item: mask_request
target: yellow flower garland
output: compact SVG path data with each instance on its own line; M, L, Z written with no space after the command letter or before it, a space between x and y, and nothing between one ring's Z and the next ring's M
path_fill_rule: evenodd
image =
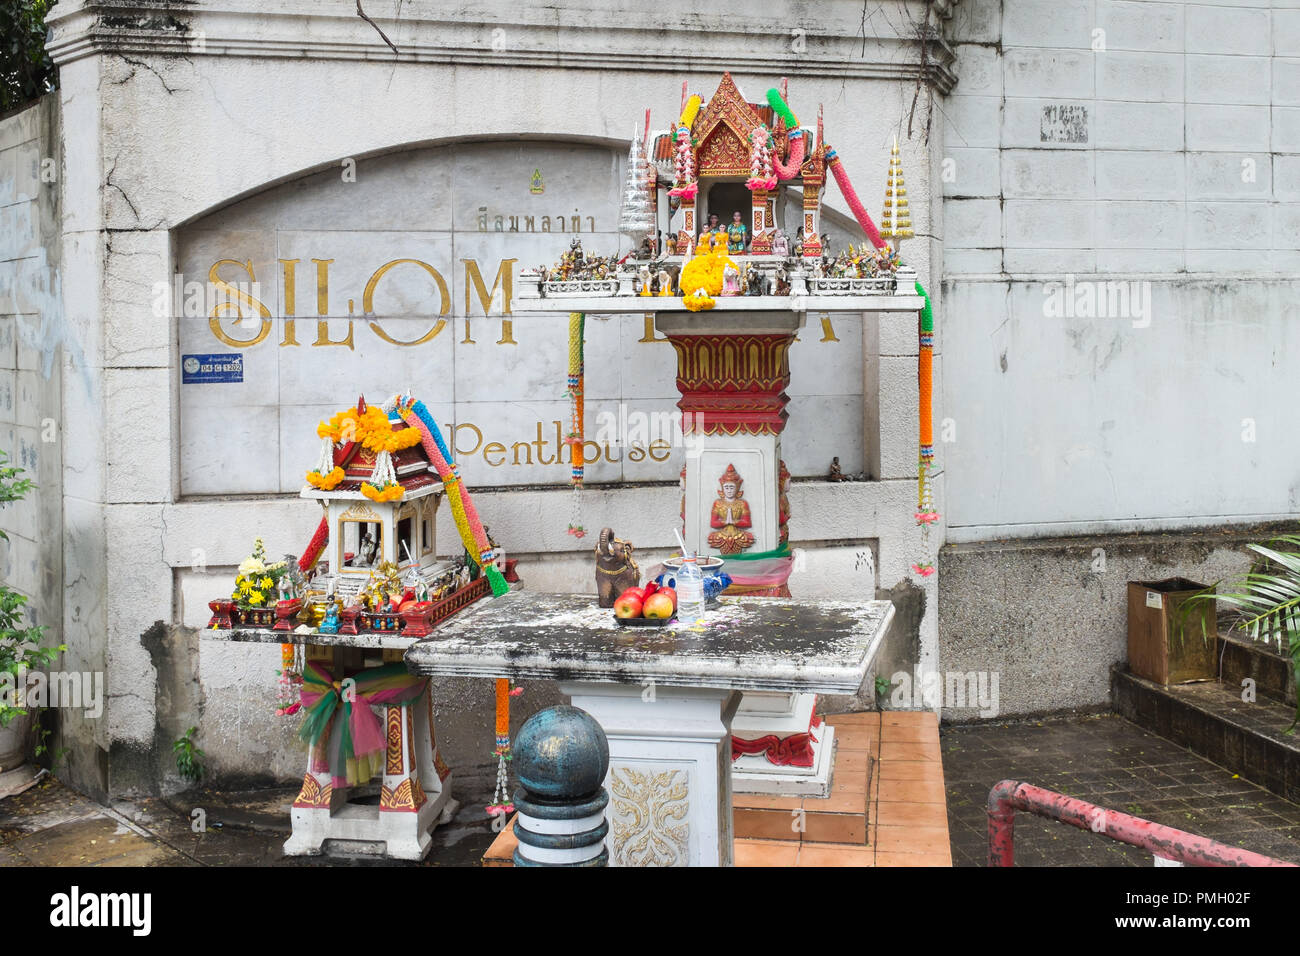
M361 489L364 496L376 502L384 502L398 500L404 497L405 489L399 484L391 484L381 489L377 488L369 482L363 482Z
M331 490L338 486L344 479L345 475L344 470L336 465L329 473L323 476L315 471L309 471L305 476L308 484L322 490Z
M421 441L419 430L408 427L394 431L383 408L375 406L367 406L366 412L359 416L355 407L335 414L326 422L319 422L317 430L317 436L339 442L350 440L360 442L364 447L377 453L386 450L390 453L412 447Z
M704 311L714 308L716 304L716 300L706 294L698 293L692 293L683 297L683 302L687 309L691 311Z
M700 311L713 308L716 304L714 297L721 293L724 282L724 271L728 265L739 271L734 262L725 254L724 247L715 246L712 250L705 251L705 242L701 241L700 252L684 265L678 282L683 293L683 303L689 311Z
M378 454L385 452L392 454L420 444L422 437L418 429L411 427L394 430L385 411L379 406L368 406L363 414L358 414L356 407L341 411L318 424L317 435L336 443L359 442L365 448ZM328 474L322 475L316 471L307 472L306 480L311 486L323 490L332 490L346 478L342 468L335 466ZM377 502L398 500L404 496L404 490L400 484L393 484L381 489L365 481L361 490L366 497Z

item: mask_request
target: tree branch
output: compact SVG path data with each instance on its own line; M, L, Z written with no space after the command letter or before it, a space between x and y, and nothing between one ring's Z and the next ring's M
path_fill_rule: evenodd
M372 26L379 35L395 54L401 53L398 48L389 38L378 25L363 9L361 0L357 0L356 6L357 14L359 17Z

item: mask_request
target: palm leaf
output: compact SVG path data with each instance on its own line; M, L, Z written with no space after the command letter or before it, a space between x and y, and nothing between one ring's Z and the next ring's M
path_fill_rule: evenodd
M1282 647L1284 637L1288 643L1294 679L1300 692L1300 535L1282 535L1264 544L1250 543L1247 548L1264 559L1222 591L1214 587L1188 597L1180 611L1184 616L1191 607L1216 601L1236 611L1236 625L1253 640ZM1300 702L1292 722L1285 732L1292 733L1300 722Z

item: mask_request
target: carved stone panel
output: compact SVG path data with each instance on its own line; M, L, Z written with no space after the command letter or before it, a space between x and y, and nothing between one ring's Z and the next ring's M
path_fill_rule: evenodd
M609 848L614 866L690 866L690 769L658 763L633 764L611 767L609 786L611 798L608 811L610 830Z

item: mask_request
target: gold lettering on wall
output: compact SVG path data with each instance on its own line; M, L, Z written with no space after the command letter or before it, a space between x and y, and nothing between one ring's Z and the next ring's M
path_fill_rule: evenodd
M284 301L283 309L285 318L284 327L284 333L281 346L296 346L300 344L296 339L295 330L296 300L296 266L300 259L279 259L282 269L283 279Z
M491 314L491 305L499 289L503 289L502 302L502 317L511 315L513 268L518 258L501 259L491 289L487 289L476 258L462 258L465 268L465 288L466 344L473 344L470 332L470 316L472 312L471 291L476 295L485 316ZM517 345L513 337L513 322L509 319L503 318L501 338L497 341L498 345Z
M232 265L243 268L247 272L250 283L255 283L256 279L251 259L244 262L232 259L222 259L215 262L209 271L208 279L223 299L215 304L210 314L209 324L214 336L227 345L238 348L257 345L267 337L272 326L270 310L251 294L220 278L219 271L223 265ZM247 306L262 317L258 333L252 339L238 339L227 333L221 326L221 319L233 307L238 321L243 318L242 304Z
M405 263L415 264L426 270L433 279L438 289L440 297L439 317L433 326L420 338L410 341L405 341L394 338L382 328L377 320L373 320L369 323L370 327L382 340L398 346L416 346L432 340L444 329L448 322L441 317L449 314L451 301L448 287L443 277L432 265L417 259L406 258L392 260L386 263L374 272L368 281L363 293L363 313L368 315L374 313L373 302L374 292L381 278L394 266Z
M470 422L456 424L453 434L453 442L454 454L458 457L476 454L483 441L483 435L481 430ZM466 428L471 429L475 436L475 443L473 447L467 449L460 446L459 438L461 430Z
M434 340L451 323L452 299L449 282L433 264L419 259L404 257L383 262L368 278L360 302L370 330L383 342L400 347L420 346ZM237 349L261 344L269 334L276 316L259 298L252 260L225 258L214 261L207 276L220 295L209 316L212 334L221 342ZM438 317L426 331L411 339L398 338L383 324L405 318L398 315L376 316L374 302L380 281L397 266L407 264L418 266L432 278L439 297ZM465 286L464 345L474 345L472 313L478 308L483 316L490 316L499 295L501 328L495 345L519 345L513 334L513 270L519 258L500 258L490 287L476 258L462 258ZM347 315L330 316L330 268L336 258L314 258L316 289L316 335L313 347L343 346L355 351L354 300L347 298ZM283 324L280 347L295 347L305 344L297 338L297 267L304 259L280 258ZM670 340L656 331L653 312L643 314L643 329L638 344L666 344ZM830 315L822 315L820 343L840 343ZM260 317L260 327L248 339L237 336L246 325L250 311ZM330 322L347 322L347 332L340 338L333 338ZM237 275L222 279L219 272L230 267L244 271L249 281ZM722 354L717 357L723 366L734 366L740 357L734 354ZM708 356L699 356L701 374L708 374Z
M326 318L329 314L328 267L335 259L318 259L312 258L312 262L316 264L317 315L321 317L317 322L317 338L312 347L333 346L346 346L351 350L355 350L353 334L354 330L352 321L348 319L348 332L342 340L331 340L329 336L329 324Z

